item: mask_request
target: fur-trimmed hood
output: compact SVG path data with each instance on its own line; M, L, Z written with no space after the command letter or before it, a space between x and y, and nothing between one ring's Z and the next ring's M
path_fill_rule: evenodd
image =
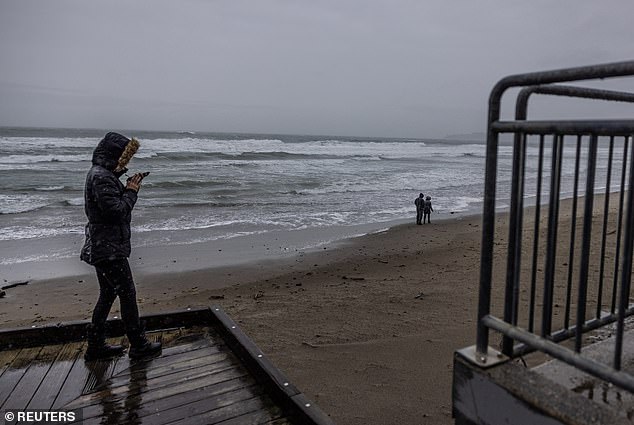
M92 163L103 167L113 172L122 174L126 169L127 165L140 146L139 142L135 138L130 139L118 133L112 132L108 132L105 136L98 144L93 153Z

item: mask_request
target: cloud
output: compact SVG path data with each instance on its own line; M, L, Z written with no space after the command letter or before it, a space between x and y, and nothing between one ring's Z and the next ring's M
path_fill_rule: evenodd
M219 131L282 132L378 136L437 137L456 132L484 131L488 92L499 78L514 73L622 60L634 56L629 18L634 13L634 4L624 0L612 2L609 8L591 0L554 2L543 0L528 2L515 0L451 1L300 1L270 0L257 2L235 1L96 1L60 0L53 2L0 0L0 57L4 58L0 89L0 125L34 125L42 120L48 125L83 127L122 121L118 128L184 129Z

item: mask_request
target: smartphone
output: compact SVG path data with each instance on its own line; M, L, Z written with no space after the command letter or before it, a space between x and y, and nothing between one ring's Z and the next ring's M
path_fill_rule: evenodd
M150 174L150 172L145 172L141 173L136 173L134 174L139 174L141 175L141 179L145 178L146 176ZM127 174L126 173L127 181L128 181L133 177L131 176L130 176Z

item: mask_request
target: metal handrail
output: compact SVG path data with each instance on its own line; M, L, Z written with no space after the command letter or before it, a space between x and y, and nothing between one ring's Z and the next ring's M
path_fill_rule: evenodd
M508 242L509 260L507 267L507 303L504 317L507 322L517 324L518 319L519 281L521 258L520 252L516 248L516 241L521 239L523 215L523 201L524 189L523 184L524 168L517 174L519 178L513 181L512 192L518 196L510 214L514 231L510 233ZM622 92L585 87L551 84L525 87L519 93L516 100L515 121L523 121L527 120L528 102L533 94L611 101L634 103L634 93ZM575 333L566 332L569 328L570 297L572 285L572 272L574 261L573 253L575 241L580 144L578 140L575 165L575 183L573 198L570 250L568 261L569 266L567 286L565 331L551 336L559 342L576 335ZM540 205L538 201L535 208L535 216L533 236L533 259L531 281L529 310L529 331L533 332L537 262L539 239L539 229ZM526 138L516 133L514 143L514 154L513 165L514 169L524 167L526 144ZM504 335L503 344L503 352L519 355L526 353L532 349L524 345L516 346L510 337ZM581 325L581 333L590 330L589 326L600 324L596 328L617 320L611 316L605 320L591 320ZM541 180L544 143L541 137L540 146L537 197L541 198ZM618 238L616 258L618 258L620 245L623 197L621 192L619 212ZM610 194L606 193L604 210L608 208ZM607 224L607 214L604 218L604 229ZM615 263L615 274L618 269L618 262ZM612 297L614 306L616 293ZM605 245L605 231L602 238ZM626 176L623 172L622 182ZM577 330L576 326L571 329Z
M585 316L591 226L597 152L600 137L610 137L607 186L609 190L614 137L625 137L619 210L619 249L627 155L629 136L634 135L634 120L580 120L526 121L527 101L533 93L634 103L634 94L555 84L564 82L634 75L634 61L517 75L504 78L494 86L489 99L489 109L482 235L482 244L476 349L476 361L486 363L490 328L504 334L503 353L515 355L538 349L634 392L634 377L619 371L622 354L623 323L625 316L634 314L634 309L628 305L634 238L634 196L631 190L628 194L621 285L621 300L615 317L616 280L614 286L612 309L610 317L600 317L601 295L597 304L597 318L586 321ZM528 332L517 327L519 291L519 271L521 251L516 242L521 241L524 189L524 171L526 155L526 137L532 134L540 136L538 193L541 200L541 181L544 135L553 135L552 171L548 218L547 249L541 336L533 333L534 275L532 279L530 323ZM563 331L552 332L552 314L555 248L556 244L560 185L564 140L565 135L577 135L577 151L575 169L574 210L576 213L577 182L579 171L579 155L582 136L589 139L588 162L582 244L576 326L569 327L570 288L567 294L565 327ZM504 321L490 315L495 215L498 138L500 133L514 133L513 168L506 283ZM614 367L610 368L584 358L579 363L582 333L614 321L618 322ZM518 96L515 121L500 121L501 99L505 91L512 87L525 87ZM576 335L574 352L559 346L555 343ZM603 227L602 254L605 247L607 217L606 212ZM630 171L628 186L634 188L634 170ZM634 162L634 149L631 149L630 165ZM602 260L600 289L602 285L604 264ZM615 277L619 264L615 260ZM572 274L568 273L568 289ZM514 348L514 340L522 343ZM609 198L606 192L606 209Z
M528 134L563 135L576 135L580 134L587 135L602 135L627 136L631 135L634 128L634 120L598 120L554 121L543 120L545 121L497 121L491 124L491 129L497 133L515 133L520 132Z
M522 89L517 96L515 118L517 120L526 120L527 116L528 101L533 94L538 94L587 99L624 102L630 103L634 103L634 93L623 92L583 87L554 84L544 85L530 86Z
M512 87L522 87L576 81L634 75L634 61L621 62L591 66L515 75L505 77L496 84L490 94L489 103L488 122L485 175L485 189L483 205L483 215L480 280L478 312L479 323L477 333L476 350L480 359L486 361L486 356L488 344L488 330L479 320L490 313L490 286L492 274L493 248L496 185L497 169L498 132L493 129L493 124L500 119L501 99L505 91Z

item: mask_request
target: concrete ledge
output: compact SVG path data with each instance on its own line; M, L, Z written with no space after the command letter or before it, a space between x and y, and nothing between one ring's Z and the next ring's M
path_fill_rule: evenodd
M545 378L539 374L510 361L487 369L482 369L467 360L457 352L454 356L453 389L453 415L457 425L496 425L500 424L533 425L596 425L602 424L625 425L631 423L611 410L595 403L583 396Z
M617 411L623 417L634 417L634 394L615 385L610 384L603 380L588 374L564 362L557 360L552 360L531 369L548 379L557 383L572 391L583 395L587 398L610 409ZM611 335L604 339L583 348L582 352L585 357L606 365L612 365L614 360L615 342L615 337ZM628 330L623 336L622 370L634 375L634 330Z

